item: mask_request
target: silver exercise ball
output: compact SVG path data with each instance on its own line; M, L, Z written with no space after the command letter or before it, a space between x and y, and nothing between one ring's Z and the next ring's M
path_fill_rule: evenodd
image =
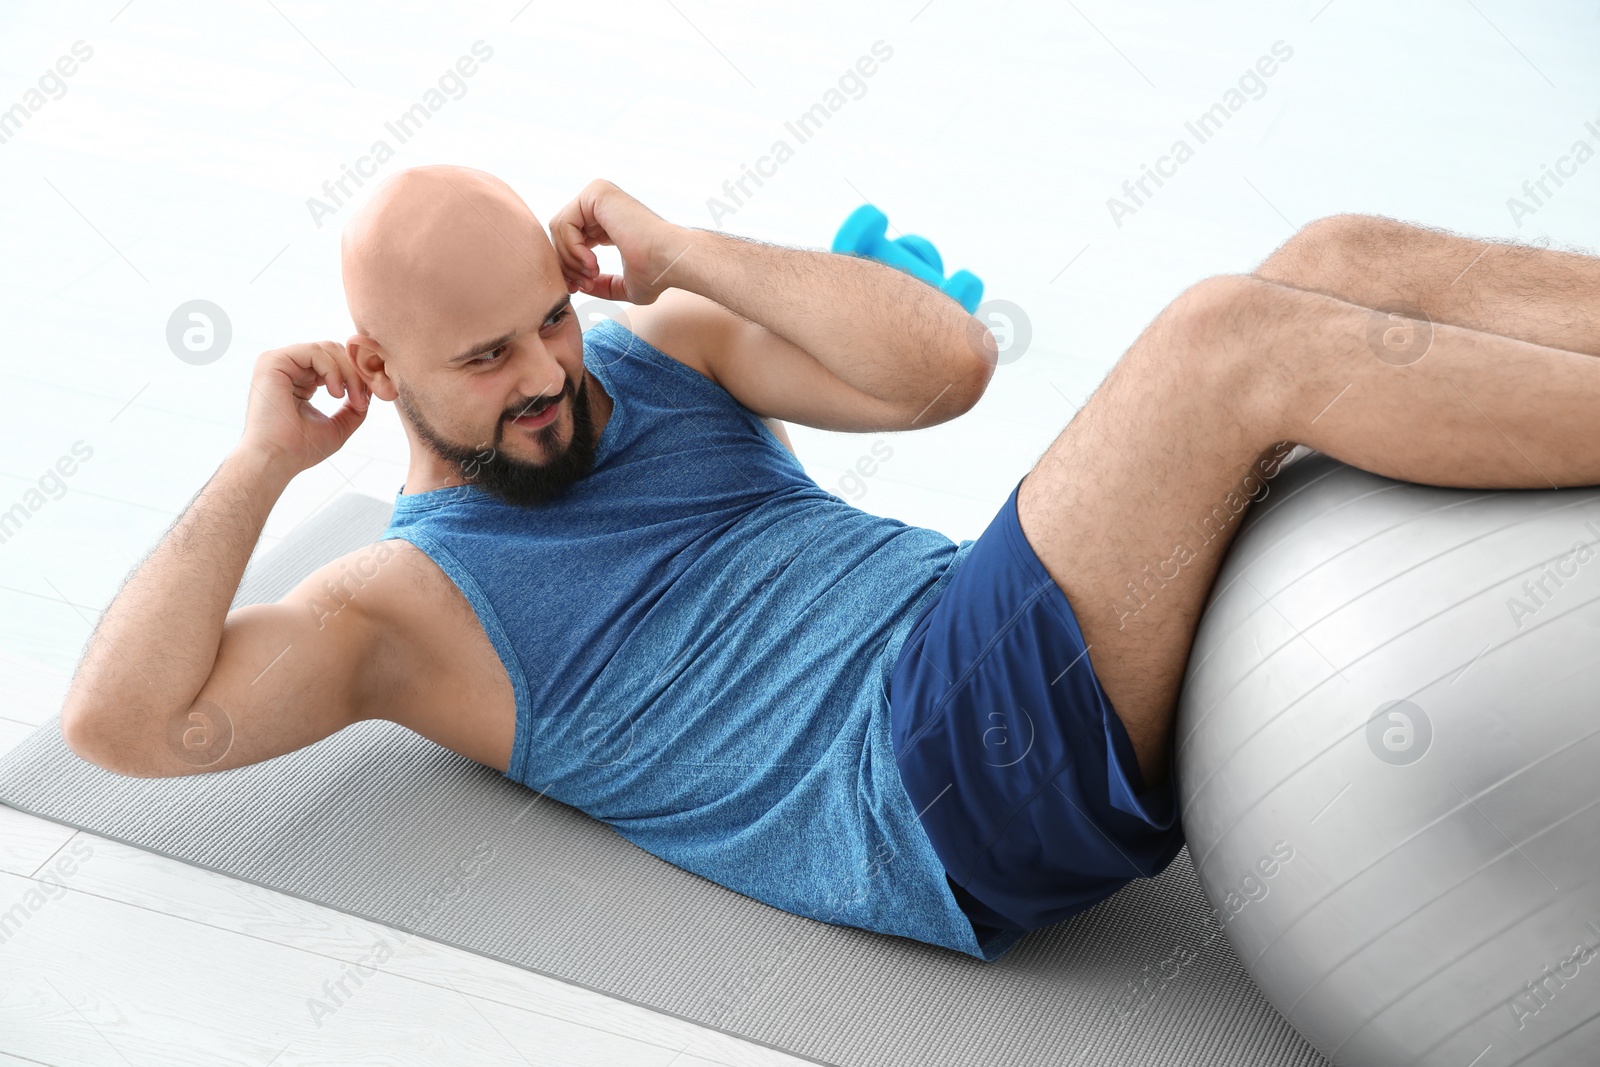
M1187 667L1176 730L1183 826L1202 885L1236 954L1270 1002L1335 1064L1494 1067L1600 1063L1600 595L1600 488L1465 490L1398 483L1312 453L1294 459L1260 490L1213 588Z

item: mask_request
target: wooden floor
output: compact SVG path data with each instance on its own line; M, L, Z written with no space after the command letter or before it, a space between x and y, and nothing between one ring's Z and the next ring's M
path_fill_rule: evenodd
M0 6L0 114L24 101L28 118L0 144L0 513L22 506L19 528L0 528L0 750L52 721L93 621L238 439L252 360L262 349L350 333L337 270L342 200L319 227L307 207L479 40L493 52L379 173L434 161L472 164L507 178L544 220L593 177L606 176L676 222L820 248L863 200L884 208L894 230L931 238L951 269L970 268L1014 311L991 326L1016 339L983 402L956 423L882 438L790 428L800 456L819 483L865 509L972 539L1152 315L1187 285L1209 274L1249 270L1300 225L1333 212L1371 212L1473 234L1589 249L1600 243L1600 161L1587 161L1521 211L1511 202L1583 140L1600 149L1600 10L1589 0L1530 5L1508 0L1247 0L1232 4L923 0L823 0L790 9L710 0L627 0L604 7L502 3L207 4L188 0ZM805 1062L636 1006L413 937L327 1019L312 1004L387 934L383 927L0 808L0 1067L154 1064L769 1064ZM379 404L343 451L294 480L261 538L267 547L343 491L392 498L405 476L405 442L391 406ZM233 327L229 351L206 366L176 359L165 338L173 309L198 297L222 305ZM794 154L734 201L725 190L785 138ZM78 43L91 54L35 104L27 92ZM1188 125L1244 84L1224 128L1200 142ZM831 98L828 124L798 145L786 123ZM1194 152L1158 185L1146 173L1182 139ZM46 474L79 443L93 454L58 484ZM876 53L874 74L840 81ZM1276 54L1271 76L1240 83Z

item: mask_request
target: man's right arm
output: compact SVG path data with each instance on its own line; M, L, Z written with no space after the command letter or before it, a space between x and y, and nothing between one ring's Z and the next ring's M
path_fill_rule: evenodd
M224 770L265 760L309 745L368 715L367 708L385 706L375 688L382 674L382 634L359 594L350 599L347 579L352 557L338 559L312 573L278 602L228 609L244 566L276 494L273 474L258 472L248 456L231 455L171 531L124 584L91 639L62 709L61 731L77 755L117 774L165 777ZM346 582L340 595L330 597L324 585Z
M319 383L354 381L354 372L339 346L323 343L264 352L255 371L245 435L155 548L127 579L92 634L63 703L60 728L70 747L84 758L122 773L150 776L225 769L278 753L270 750L295 736L331 733L359 712L354 659L371 650L371 628L361 611L341 612L328 623L292 599L228 611L250 556L277 499L294 475L338 448L365 416L364 388L355 384L344 410L330 420L306 402ZM319 722L283 722L284 715L310 715ZM223 751L211 751L208 736L216 738Z

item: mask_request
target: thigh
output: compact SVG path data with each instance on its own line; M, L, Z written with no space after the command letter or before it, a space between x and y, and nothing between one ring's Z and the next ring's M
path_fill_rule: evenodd
M1017 503L1021 529L1041 563L1071 603L1087 646L1087 657L1133 743L1146 781L1167 777L1172 720L1190 645L1221 559L1252 502L1265 494L1265 482L1293 447L1293 442L1266 442L1231 373L1209 373L1219 362L1196 336L1158 317L1112 370L1019 485Z
M966 915L979 927L1029 931L1067 918L1114 892L1129 880L1159 874L1183 845L1173 779L1143 783L1130 741L1084 656L1086 646L1068 601L1032 552L1017 523L1015 489L991 523L953 568L953 577L913 623L893 670L889 687L891 738L901 779Z

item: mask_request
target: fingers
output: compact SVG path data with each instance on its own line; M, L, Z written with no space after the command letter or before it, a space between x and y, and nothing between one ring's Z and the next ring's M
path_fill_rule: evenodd
M340 368L341 384L348 382L349 399L357 411L366 412L370 399L370 393L353 360L346 345L332 341L324 343L335 358Z
M625 299L626 288L620 276L596 273L591 275L569 276L566 280L568 294L580 292L610 300L618 300Z
M589 237L587 228L577 221L559 216L551 222L551 233L565 279L571 284L581 287L586 280L598 274L598 260L589 246L597 241L610 244L609 238L602 229L596 238Z
M341 447L364 421L366 410L364 403L359 408L351 398L347 400L329 420L338 434L338 447Z
M331 341L321 341L302 346L318 379L334 398L344 398L358 411L365 411L369 397L366 388L349 355L345 345Z
M324 460L340 449L364 421L371 396L347 347L337 341L300 343L262 352L252 377L250 402L247 406L245 436L272 454L286 456L303 470ZM310 403L319 388L324 386L331 396L344 399L336 414L327 416Z
M666 247L676 242L669 239L675 229L618 187L603 179L596 179L551 219L549 227L569 294L581 292L612 301L649 304L659 295L661 278L683 252L679 250L669 262ZM613 245L621 255L624 269L621 275L603 274L591 246L599 244Z
M619 276L607 274L588 279L583 288L586 293L608 301L621 302L632 302L626 287L625 280Z
M288 378L291 393L297 400L309 400L320 386L326 388L331 396L345 399L360 411L365 411L370 401L370 394L345 346L339 342L325 341L297 344L263 353L264 365L276 368Z
M598 260L590 248L595 244L614 244L596 217L593 208L597 191L592 182L581 194L553 216L548 226L569 292L590 291L585 283L599 275Z

